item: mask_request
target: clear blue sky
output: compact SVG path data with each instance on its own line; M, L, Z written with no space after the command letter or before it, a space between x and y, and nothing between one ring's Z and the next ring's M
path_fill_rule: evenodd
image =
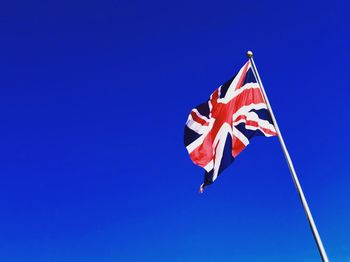
M256 137L228 170L202 196L196 192L203 179L203 170L192 164L183 145L183 128L190 109L205 100L216 87L231 77L246 62L245 51L251 49L292 157L307 198L331 261L350 261L350 243L349 108L349 5L344 1L323 2L319 1L123 1L2 1L0 8L0 110L1 114L0 147L0 261L5 262L80 262L101 261L146 262L319 261L318 253L277 139Z

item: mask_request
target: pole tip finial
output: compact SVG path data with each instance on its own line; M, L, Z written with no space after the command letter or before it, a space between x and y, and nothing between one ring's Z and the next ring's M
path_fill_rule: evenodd
M249 50L249 52L248 50L246 54L248 58L252 58L253 56L253 52Z

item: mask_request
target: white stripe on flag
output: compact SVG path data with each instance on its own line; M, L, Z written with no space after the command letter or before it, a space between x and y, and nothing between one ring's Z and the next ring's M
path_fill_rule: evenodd
M227 137L227 136L229 133L232 137L232 131L230 126L228 123L224 123L220 129L216 136L213 144L216 149L215 152L214 170L213 175L213 182L217 178L220 166L224 148Z

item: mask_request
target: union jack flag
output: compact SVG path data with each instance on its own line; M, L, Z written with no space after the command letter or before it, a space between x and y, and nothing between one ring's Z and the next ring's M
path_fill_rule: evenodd
M205 168L205 176L204 181L200 188L203 193L204 188L214 182L223 170L227 168L249 143L250 139L255 136L262 135L268 137L276 135L276 131L251 65L249 60L240 70L237 75L222 85L213 92L208 101L192 109L187 120L184 133L184 143L192 161L197 165Z

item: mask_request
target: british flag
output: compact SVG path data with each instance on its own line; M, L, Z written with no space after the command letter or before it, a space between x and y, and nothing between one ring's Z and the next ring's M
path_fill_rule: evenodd
M249 60L240 70L237 75L222 85L212 93L208 101L192 109L187 120L184 133L184 143L192 161L197 165L205 168L205 176L204 181L200 188L201 193L206 186L213 183L224 169L228 167L249 143L250 139L255 136L262 135L268 137L277 135L268 110L251 65Z

